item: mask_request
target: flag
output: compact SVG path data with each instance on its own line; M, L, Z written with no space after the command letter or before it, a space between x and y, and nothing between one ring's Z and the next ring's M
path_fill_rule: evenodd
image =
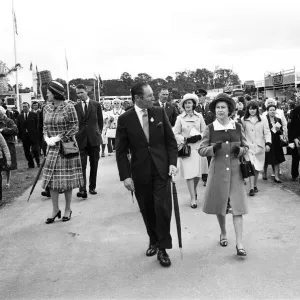
M30 64L30 71L32 71L32 61Z
M65 51L65 55L66 67L67 71L68 69L68 62L66 53L66 49Z
M17 25L16 16L14 10L13 12L13 19L15 31L15 32L18 36Z
M95 74L94 75L95 77L99 83L101 88L103 88L103 82L99 73L98 76Z

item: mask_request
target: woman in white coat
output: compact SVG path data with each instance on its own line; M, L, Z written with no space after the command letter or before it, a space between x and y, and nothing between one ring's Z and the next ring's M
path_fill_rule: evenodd
M118 118L121 114L125 112L122 108L121 105L121 100L117 98L113 100L113 108L107 114L107 131L106 135L108 139L108 145L107 143L108 149L108 155L112 155L112 152L115 151L115 144L116 130L117 126Z
M247 141L249 148L248 154L250 160L254 166L255 170L255 176L249 177L250 189L249 195L254 196L258 192L257 183L259 172L263 171L264 167L265 157L265 152L270 152L271 142L271 134L268 123L267 119L259 114L259 106L256 101L252 101L248 103L244 117L241 119Z
M200 141L206 125L201 114L196 112L195 109L199 102L198 96L194 94L186 94L181 101L180 105L183 109L185 111L178 116L173 130L179 147L183 146L183 144L187 142L191 148L191 153L190 157L180 158L178 163L180 172L180 176L186 180L191 199L191 208L197 208L196 200L197 198L197 188L201 175L208 173L208 164L206 158L201 158L198 153L198 150L200 146Z

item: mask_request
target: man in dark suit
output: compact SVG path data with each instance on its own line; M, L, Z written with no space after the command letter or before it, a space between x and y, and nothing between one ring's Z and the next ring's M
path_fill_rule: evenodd
M174 126L176 121L177 115L177 111L174 105L168 102L169 92L167 88L161 87L159 90L158 94L159 100L154 102L153 105L162 107L165 111L172 127Z
M22 142L25 156L28 162L28 168L34 168L34 164L33 157L35 158L37 166L40 167L39 142L39 134L38 115L34 112L29 111L29 105L26 101L22 103L23 112L17 117L18 137Z
M169 181L169 175L175 175L176 171L177 157L177 144L171 127L163 108L157 107L153 107L153 92L150 86L146 83L138 83L131 88L132 99L135 104L133 108L127 111L119 117L116 135L116 156L120 179L128 190L134 192L143 218L150 241L149 246L146 252L146 256L152 256L158 253L158 259L162 266L170 266L171 262L166 250L172 248L172 239L170 233L171 212L172 208L171 198L168 187ZM131 162L129 162L128 157L129 151L131 154Z
M299 165L300 157L299 153L300 149L300 98L297 98L296 103L297 106L290 112L290 122L288 125L288 132L289 142L295 144L295 148L292 151L292 164L291 169L292 181L297 181L297 180L299 176Z
M97 194L96 187L97 172L98 166L100 146L102 142L101 134L103 127L103 119L101 107L100 103L89 99L86 89L85 85L80 84L76 87L76 91L79 101L75 104L75 108L77 113L79 125L79 131L76 135L76 138L80 151L81 160L84 180L84 186L80 188L79 192L77 194L78 197L87 198L86 181L86 176L87 156L89 156L90 165L89 188L89 193L93 195Z

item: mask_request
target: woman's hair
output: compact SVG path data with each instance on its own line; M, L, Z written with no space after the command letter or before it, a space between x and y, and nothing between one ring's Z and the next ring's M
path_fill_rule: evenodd
M275 104L269 104L266 109L268 112L270 108L273 107L274 107L276 111L277 107Z
M57 100L64 101L65 99L66 98L62 95L52 90L49 91L53 94L54 99Z
M193 106L192 109L195 110L196 106L196 102L192 99L188 99L184 101L182 105L184 110L185 110L185 107L186 101L191 100L193 102Z
M250 117L250 111L249 113L250 108L255 109L256 109L256 115L259 121L261 121L259 110L259 106L257 102L253 100L249 102L246 108L246 113L245 111L244 119L246 119Z

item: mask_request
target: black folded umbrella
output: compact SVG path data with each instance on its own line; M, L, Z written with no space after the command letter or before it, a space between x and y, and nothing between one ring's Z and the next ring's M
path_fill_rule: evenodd
M40 166L34 181L27 201L28 202L33 192L38 181L43 168L45 164L47 154L48 154L49 150L49 148L46 155L46 156L45 156L40 164Z
M181 254L181 259L183 259L182 248L182 243L181 226L180 213L179 208L177 192L174 176L172 176L172 180L170 181L171 187L171 196L173 199L173 204L175 217L177 230L178 238L178 242Z

